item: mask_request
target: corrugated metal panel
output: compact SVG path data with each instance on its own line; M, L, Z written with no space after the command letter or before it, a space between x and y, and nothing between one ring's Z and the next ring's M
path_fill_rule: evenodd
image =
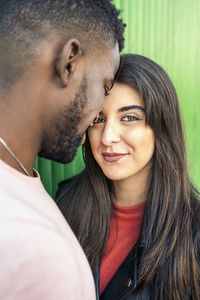
M199 99L200 95L200 0L116 0L112 2L122 10L122 16L127 26L125 34L126 41L123 53L136 53L144 55L158 62L168 73L172 79L179 95L185 125L188 147L188 163L191 176L195 184L200 188L200 119L199 115L200 109L200 103ZM80 148L75 161L70 164L65 166L39 158L36 162L36 167L39 171L47 191L54 196L59 181L76 173L83 168L82 158Z
M78 148L77 154L74 161L73 162L66 165L60 164L43 158L37 157L35 164L35 168L39 171L41 178L42 181L48 193L54 197L56 193L58 185L59 182L74 175L78 173L84 168L84 164L82 158L82 154L81 147Z

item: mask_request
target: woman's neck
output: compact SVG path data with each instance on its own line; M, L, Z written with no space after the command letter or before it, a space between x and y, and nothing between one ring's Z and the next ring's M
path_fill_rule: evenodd
M125 180L113 181L113 190L111 198L117 204L121 206L132 206L143 202L146 201L148 191L151 177L150 174L145 179L144 176L138 176L138 173L137 176L126 179Z

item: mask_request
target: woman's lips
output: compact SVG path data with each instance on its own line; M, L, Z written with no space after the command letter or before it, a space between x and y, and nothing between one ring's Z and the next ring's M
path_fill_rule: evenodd
M116 162L122 158L126 155L128 154L114 153L102 153L103 157L106 162Z

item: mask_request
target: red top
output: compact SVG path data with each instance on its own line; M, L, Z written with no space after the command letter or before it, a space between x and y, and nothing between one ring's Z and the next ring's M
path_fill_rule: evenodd
M140 232L143 218L145 206L145 202L129 207L121 207L114 203L114 208L113 215L111 218L111 224L110 233L104 256L103 256L100 267L100 284L99 289L101 294L122 263L128 255L136 243L139 237Z

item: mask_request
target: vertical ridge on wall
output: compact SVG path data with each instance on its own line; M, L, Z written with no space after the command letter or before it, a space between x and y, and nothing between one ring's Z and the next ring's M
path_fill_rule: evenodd
M136 53L147 56L160 64L169 74L176 88L180 101L185 127L188 151L188 163L191 177L196 185L200 188L200 116L199 118L200 104L199 98L200 92L200 0L114 0L113 2L117 8L121 9L124 22L128 25L125 31L125 47L122 53ZM84 168L81 151L79 147L75 160L71 163L67 165L63 165L45 160L40 158L36 160L35 166L39 171L42 180L48 192L54 196L56 192L58 182L79 172Z

